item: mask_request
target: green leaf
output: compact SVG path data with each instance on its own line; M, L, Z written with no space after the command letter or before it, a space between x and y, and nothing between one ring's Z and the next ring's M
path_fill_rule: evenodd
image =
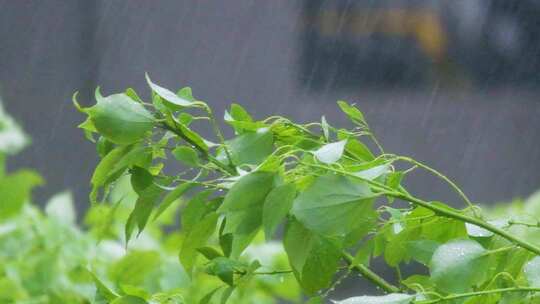
M136 166L132 171L131 180L132 187L139 196L135 204L135 207L129 216L129 217L125 226L126 245L128 243L135 227L137 224L139 234L144 230L152 211L163 191L163 190L154 183L154 177L149 172L144 169Z
M191 183L184 183L179 185L165 196L159 205L156 211L154 218L154 220L158 218L164 212L176 201L186 192L195 186L195 184Z
M333 301L333 303L338 304L407 304L412 303L415 297L414 295L402 294L395 293L382 296L366 296L354 297L339 301Z
M268 128L262 128L254 132L247 132L240 135L231 140L226 141L226 145L231 153L234 165L249 164L255 165L259 164L267 158L273 151L273 135ZM222 151L217 157L220 161L224 162L227 161L226 154Z
M149 303L145 300L139 297L128 295L117 298L110 303L113 304L146 304Z
M180 97L171 91L156 84L152 82L148 74L146 72L145 76L148 84L152 90L154 92L166 101L174 105L182 107L186 107L193 106L194 104L188 100L185 99Z
M107 97L98 97L98 101L96 105L85 110L98 132L109 140L117 144L124 145L133 143L145 137L147 132L151 130L154 124L154 118L143 106L124 94L114 94Z
M150 275L155 272L163 261L160 257L160 252L152 250L134 250L129 252L120 259L109 265L107 270L109 278L119 286L123 286L127 285L136 287L140 287L144 286L145 282Z
M533 287L540 288L540 257L537 256L535 257L525 264L524 269L524 273L527 280L530 286Z
M230 259L225 257L217 257L211 261L208 267L208 271L212 274L218 276L222 281L230 286L234 286L234 273L236 269L239 265L239 262Z
M369 148L359 141L355 139L349 139L346 146L345 150L349 153L350 153L355 157L366 162L374 160L375 158L371 151L370 152Z
M234 291L235 288L232 286L231 286L224 290L221 297L220 304L225 304L231 296Z
M375 195L365 183L360 181L356 181L343 176L332 174L328 174L320 177L317 177L313 183L295 199L291 212L301 222L309 229L327 236L344 236L361 226L371 222L375 215L372 206Z
M143 101L136 92L133 88L128 88L127 90L126 88L125 94L131 98L132 99L140 103L144 102Z
M203 247L206 243L208 239L214 233L216 226L218 218L218 214L214 213L210 213L205 216L191 228L191 230L186 236L183 242L179 257L181 262L187 272L191 277L193 270L197 257L197 248Z
M492 232L480 227L473 224L465 223L465 225L468 235L472 237L489 237L493 236L493 233Z
M440 243L430 240L415 240L413 241L409 241L407 245L407 250L409 255L417 261L425 265L429 265L430 262L435 251L440 245Z
M377 166L364 170L352 173L356 176L360 177L367 180L374 180L390 172L390 166L386 164L385 165L381 165Z
M107 287L93 272L89 271L88 272L91 276L96 286L96 293L98 297L98 298L102 298L108 301L109 302L114 300L119 297L118 295Z
M375 244L374 239L369 239L369 240L362 244L355 255L353 260L352 265L357 265L362 264L369 267L374 247Z
M184 87L179 90L176 95L181 98L190 102L195 102L195 97L194 99L191 87Z
M172 152L172 153L177 160L188 166L192 167L196 167L198 166L200 161L197 153L193 148L186 146L180 146L175 148Z
M452 293L459 293L468 291L473 286L482 282L486 269L487 256L485 256L486 250L477 242L470 240L456 240L439 246L432 257L430 265L430 271L432 279L440 290Z
M321 162L328 164L331 164L336 162L342 157L345 147L347 140L343 140L338 142L326 144L314 152L315 157Z
M330 140L329 126L324 115L323 117L322 115L321 120L321 129L322 129L325 140L328 141Z
M304 290L309 296L322 289L327 288L330 284L334 275L338 269L339 261L341 257L341 244L339 239L327 238L318 235L307 229L300 223L293 219L287 223L284 239L284 246L291 266L297 279Z
M92 189L90 196L90 201L94 204L97 200L98 193L101 188L107 189L107 186L121 176L122 173L128 168L136 165L140 167L146 167L151 161L151 148L142 146L120 146L115 148L105 155L96 168L91 179Z
M296 189L294 185L290 183L288 184L280 185L270 191L265 200L263 210L263 223L266 239L270 240L280 222L285 218L291 208L296 195Z
M215 248L209 246L205 246L203 247L197 248L197 251L203 255L203 256L209 260L212 260L218 257L222 257L223 255Z
M237 121L253 121L252 117L249 114L242 106L236 103L232 103L231 106L230 114L233 119Z
M0 221L18 214L22 209L25 203L29 201L31 192L33 188L42 184L43 184L43 179L35 172L28 170L21 170L6 176L0 177Z
M353 123L363 126L367 126L363 113L357 108L353 105L349 105L347 102L343 101L337 101L338 105L341 109L348 117Z
M230 233L234 234L231 257L238 257L255 235L262 223L262 215L265 198L272 188L273 184L274 174L267 172L254 172L240 178L233 186L226 195L223 203L217 211L226 215L227 221L224 231L224 234Z
M211 300L214 295L222 288L224 288L221 286L214 289L204 296L199 302L199 304L206 304L210 303Z
M208 151L208 146L206 141L198 134L179 121L175 121L175 126L180 132L182 134L189 140L189 142L195 145L199 148L205 151Z
M181 219L181 223L184 233L188 234L197 224L203 217L212 211L211 206L207 204L208 198L215 190L209 189L208 190L202 191L198 193L194 196L187 202L186 207L182 210Z

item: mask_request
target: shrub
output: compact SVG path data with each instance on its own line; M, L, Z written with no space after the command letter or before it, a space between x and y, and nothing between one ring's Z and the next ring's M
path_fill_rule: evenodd
M320 122L300 124L279 115L257 120L238 104L232 104L223 119L233 130L235 136L226 140L210 106L194 97L189 87L175 93L154 83L146 76L151 92L151 102L145 102L132 89L104 97L97 89L95 106L83 108L75 101L77 108L88 116L81 126L89 139L95 142L101 159L93 174L90 200L94 203L108 199L109 190L120 176L128 175L132 188L137 195L134 206L125 223L125 243L174 205L176 199L187 193L192 195L181 211L182 240L179 249L179 259L188 276L195 277L203 274L218 278L222 283L217 289L209 290L199 304L220 299L222 303L256 278L273 275L294 277L311 303L322 303L341 280L354 272L383 290L387 295L353 297L335 303L533 303L540 288L540 249L537 244L509 231L521 222L505 220L487 221L482 213L452 181L434 169L411 158L387 153L380 146L359 109L341 100L338 106L354 126L349 129L335 127L322 118ZM464 209L455 209L442 202L424 200L408 192L402 183L418 169L426 170L452 187L467 205ZM246 250L262 233L267 242L274 242L283 222L284 226L281 243L288 258L288 268L275 268L260 261L257 255L246 255ZM389 282L370 269L370 261L378 256L396 272L395 284ZM400 266L413 261L428 270L402 278ZM120 299L129 298L144 303L146 297L123 290ZM197 130L213 130L214 139L203 138ZM376 148L377 154L369 148L367 142Z

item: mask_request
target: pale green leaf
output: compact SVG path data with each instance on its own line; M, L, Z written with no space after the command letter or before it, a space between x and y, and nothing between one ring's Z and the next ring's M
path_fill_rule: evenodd
M314 152L315 157L321 162L328 164L331 164L336 162L342 157L345 147L347 140L343 140L338 142L326 144Z
M394 294L390 294L382 296L364 296L354 297L339 301L332 301L333 303L338 304L408 304L413 302L415 296L406 294L392 293Z
M173 104L177 106L186 107L193 106L193 103L188 100L185 99L178 96L177 94L152 82L148 74L145 74L147 82L151 89L158 95L166 101Z
M390 166L386 164L385 165L381 165L377 166L364 170L352 173L354 175L367 180L373 180L390 172Z
M475 285L481 283L486 270L487 257L485 256L486 250L478 243L472 240L456 240L442 245L437 248L432 257L430 265L430 271L432 279L436 284L438 288L444 291L457 293L469 290Z
M524 269L524 273L527 280L530 286L533 287L540 288L540 257L536 256L525 264Z

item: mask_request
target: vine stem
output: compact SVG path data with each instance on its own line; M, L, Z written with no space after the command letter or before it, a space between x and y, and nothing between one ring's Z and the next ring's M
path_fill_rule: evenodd
M230 165L234 164L233 163L231 154L226 144L223 134L220 129L214 114L211 108L205 104L205 109L210 119L214 132L217 136L225 152L225 153Z
M404 200L426 208L442 216L456 219L468 223L478 226L494 233L525 249L538 255L540 255L540 248L507 232L504 230L477 218L465 215L450 209L440 207L429 203L412 196L397 192L383 192L383 194Z
M327 170L361 180L369 184L375 189L381 191L380 194L403 200L425 208L430 210L441 216L455 219L478 226L494 233L504 238L520 247L525 249L537 255L540 255L540 248L505 231L478 218L469 216L453 210L450 207L446 208L435 205L405 193L397 191L383 184L367 179L361 177L346 171L326 166L315 164L303 163L310 166Z
M212 163L220 169L233 176L238 174L234 169L224 164L217 159L213 156L207 151L185 135L182 131L171 127L164 123L160 125L162 128L171 132L175 134L190 144L194 147Z
M474 211L475 209L473 204L464 192L450 179L446 176L440 172L434 169L429 166L409 157L401 156L396 156L395 159L404 161L415 165L433 174L443 180L451 186L471 209Z
M432 300L424 301L418 303L420 304L430 304L453 300L463 298L492 294L500 293L515 292L540 292L540 288L528 287L512 287L510 288L504 288L488 290L473 292L458 294L451 295Z
M400 290L399 288L386 281L386 280L375 273L369 268L362 264L352 265L354 258L348 253L344 251L342 254L343 258L347 261L347 263L351 265L351 268L360 273L364 277L387 292L392 293L399 292Z

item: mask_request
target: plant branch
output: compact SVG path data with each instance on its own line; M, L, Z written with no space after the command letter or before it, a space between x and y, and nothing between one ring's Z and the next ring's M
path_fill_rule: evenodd
M436 170L414 159L408 157L402 156L396 156L395 160L402 160L408 162L417 166L433 174L443 180L450 185L473 211L474 213L474 206L470 200L465 194L453 181L443 174Z
M375 189L381 191L380 194L403 200L425 208L430 210L441 216L455 219L478 226L494 233L504 238L520 247L525 249L537 255L540 255L540 248L507 232L500 228L490 224L480 219L466 215L448 208L441 207L422 200L411 195L397 191L385 185L378 182L363 178L346 171L326 166L315 164L304 163L303 164L314 167L328 170L354 178L361 180L369 184Z
M492 294L500 293L515 292L540 292L540 288L526 287L512 287L510 288L504 288L488 290L472 292L451 295L439 298L439 299L430 300L418 302L420 304L430 304L453 300L463 298Z
M351 265L351 268L360 273L364 277L374 284L378 286L387 292L393 293L394 292L399 292L400 290L399 288L386 281L386 280L375 273L367 267L362 264L352 265L354 259L348 252L343 252L342 255L348 264Z
M164 123L159 126L175 134L193 146L201 154L212 163L222 170L223 170L229 174L233 175L237 175L234 169L224 164L217 159L207 151L207 150L200 146L188 137L180 130L171 127L165 123Z
M225 153L230 165L234 164L233 163L231 155L229 150L225 142L225 139L220 129L214 114L211 108L205 104L205 109L208 114L214 130L214 132L217 136L225 152Z

